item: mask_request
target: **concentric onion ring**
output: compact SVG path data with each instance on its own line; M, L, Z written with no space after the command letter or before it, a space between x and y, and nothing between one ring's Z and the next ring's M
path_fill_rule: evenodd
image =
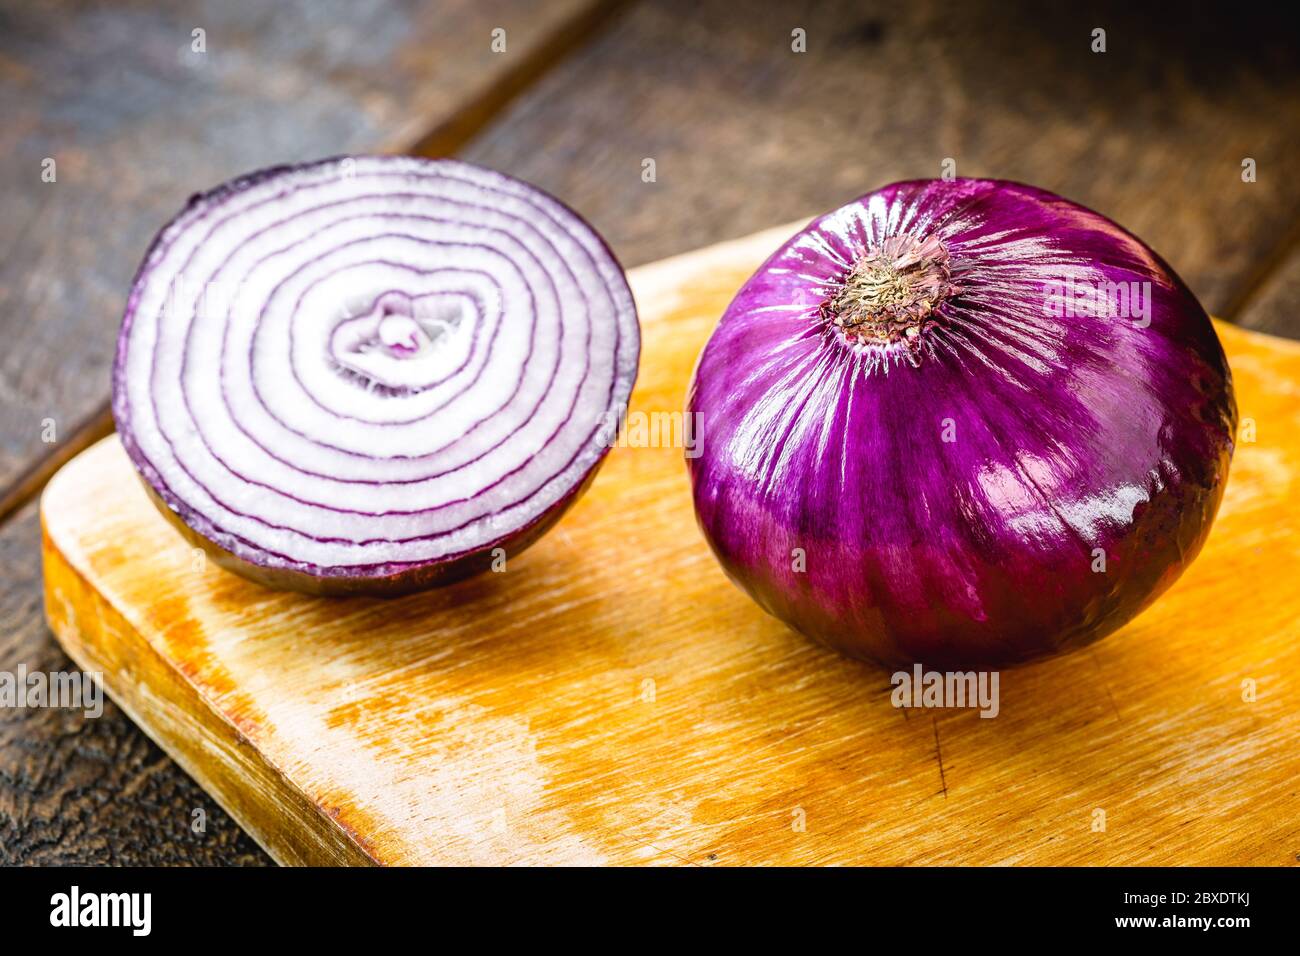
M578 495L609 447L636 375L640 331L623 271L599 236L569 208L525 183L460 162L362 156L257 172L197 197L156 239L136 279L125 314L115 363L113 409L122 442L166 514L228 567L266 583L316 592L402 592L464 576L487 565L499 548L512 556L542 533Z

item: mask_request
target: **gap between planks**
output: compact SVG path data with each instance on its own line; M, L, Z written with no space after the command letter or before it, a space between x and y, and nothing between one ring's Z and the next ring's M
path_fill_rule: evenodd
M15 514L38 496L48 481L61 467L80 453L115 430L108 402L106 400L91 416L73 429L69 437L54 444L50 452L37 458L13 480L0 496L0 528L4 527Z
M1257 268L1251 271L1238 286L1219 318L1237 324L1272 279L1283 270L1293 254L1300 248L1300 216L1296 216L1292 226L1261 261Z
M580 10L528 53L517 65L464 104L461 108L420 138L404 152L428 158L450 157L461 150L525 91L607 25L630 4L630 0L599 0Z

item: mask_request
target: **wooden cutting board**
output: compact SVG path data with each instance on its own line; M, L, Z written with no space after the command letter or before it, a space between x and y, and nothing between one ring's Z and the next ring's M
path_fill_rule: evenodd
M496 573L401 601L319 599L264 590L201 560L151 507L115 436L89 449L51 480L42 501L47 612L51 626L77 665L100 673L108 693L281 863L1052 864L1295 864L1300 855L1300 647L1296 475L1300 473L1300 345L1222 326L1244 425L1225 501L1205 552L1171 592L1122 631L1088 650L1000 674L1000 715L982 720L974 710L897 710L888 673L812 645L764 614L724 578L695 527L680 448L616 448L589 493L543 541ZM634 270L645 341L633 412L677 412L696 356L733 292L794 225Z

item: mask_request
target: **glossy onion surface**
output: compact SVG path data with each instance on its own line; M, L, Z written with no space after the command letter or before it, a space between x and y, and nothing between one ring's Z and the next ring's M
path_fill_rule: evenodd
M1165 262L1137 238L1095 212L1036 188L1001 181L957 180L895 183L819 218L775 252L737 294L701 355L688 396L704 452L688 462L699 524L728 575L766 610L803 633L854 656L893 665L918 662L938 668L1007 665L1091 642L1120 627L1171 585L1201 549L1221 499L1234 443L1236 409L1226 360L1206 312Z
M115 358L113 410L122 441L164 514L229 568L270 585L323 593L398 593L456 579L514 555L546 529L583 488L610 446L636 374L640 340L634 305L623 272L602 240L571 209L525 183L463 163L395 157L351 157L258 172L194 198L151 247L130 295Z

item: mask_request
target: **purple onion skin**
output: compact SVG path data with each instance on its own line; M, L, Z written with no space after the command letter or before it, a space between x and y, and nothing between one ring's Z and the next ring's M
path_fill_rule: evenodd
M345 597L395 598L450 585L488 571L495 562L494 549L499 547L513 558L541 539L587 490L599 470L602 459L576 488L532 523L487 549L477 549L448 560L386 569L381 573L325 574L281 567L269 567L240 557L193 530L142 476L141 481L151 502L167 521L192 545L199 548L218 566L264 587L332 598Z
M1042 190L1008 181L969 180L896 182L820 218L777 250L736 295L698 361L687 402L703 440L703 453L688 462L698 523L726 573L764 609L806 635L862 660L945 669L1009 665L1089 644L1122 626L1169 588L1202 548L1221 500L1234 444L1237 411L1227 362L1205 310L1165 262L1137 238L1103 216ZM936 236L947 249L951 286L908 338L851 338L835 323L850 265L883 238ZM1045 290L1071 277L1076 281L1151 283L1147 326L1134 307L1132 317L1052 315Z

